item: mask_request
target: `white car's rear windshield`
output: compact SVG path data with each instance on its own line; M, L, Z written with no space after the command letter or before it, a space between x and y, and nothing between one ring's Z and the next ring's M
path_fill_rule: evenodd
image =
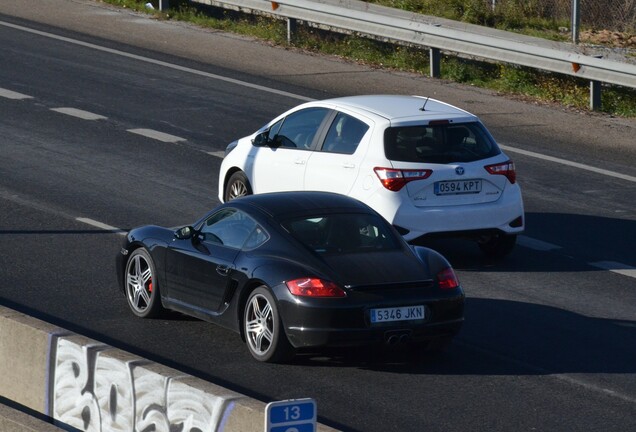
M500 154L500 150L481 124L477 122L455 124L451 123L421 126L415 126L393 127L386 129L384 139L385 154L388 159L393 161L435 163L442 164L458 162L470 162L485 159Z

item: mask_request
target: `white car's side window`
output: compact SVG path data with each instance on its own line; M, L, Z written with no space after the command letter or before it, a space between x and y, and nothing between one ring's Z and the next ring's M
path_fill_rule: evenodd
M270 130L270 138L274 140L278 145L282 147L302 149L306 150L311 149L314 138L325 116L329 110L325 108L308 108L291 114L284 119L282 124L277 132ZM275 137L272 133L276 132Z
M346 154L353 154L369 127L367 124L353 117L343 113L338 113L331 125L322 148L322 151L326 152Z

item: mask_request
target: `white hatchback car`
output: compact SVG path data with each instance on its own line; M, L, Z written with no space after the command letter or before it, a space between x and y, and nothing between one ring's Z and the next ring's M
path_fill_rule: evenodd
M246 194L294 190L330 191L348 195L366 203L391 222L407 241L416 242L425 236L448 235L474 238L485 253L494 256L504 256L514 248L517 234L524 230L524 210L520 188L517 182L514 164L500 149L494 139L476 116L458 108L436 100L417 96L371 95L339 98L305 103L282 114L254 133L229 144L220 170L219 185L219 199L224 202Z

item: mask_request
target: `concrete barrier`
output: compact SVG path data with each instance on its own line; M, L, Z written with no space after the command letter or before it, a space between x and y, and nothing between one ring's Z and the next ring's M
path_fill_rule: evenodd
M67 425L82 431L193 430L229 432L260 432L264 430L265 403L109 346L7 308L0 307L0 396L45 415L63 428ZM30 429L28 424L23 429L3 427L5 421L7 425L20 424L12 420L4 420L0 410L0 430L26 431L47 429ZM319 423L317 432L327 432L336 430Z
M60 432L64 430L52 424L6 405L0 403L0 431L5 432Z

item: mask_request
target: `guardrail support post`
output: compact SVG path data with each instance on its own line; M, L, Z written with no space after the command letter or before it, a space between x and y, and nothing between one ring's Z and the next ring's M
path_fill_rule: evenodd
M293 18L288 18L287 21L287 38L288 44L291 44L293 36L293 35L296 31L297 27L297 20Z
M578 44L579 40L580 15L580 0L572 0L572 16L571 20L572 34L572 40L574 44Z
M430 60L430 76L434 78L440 78L441 74L440 69L441 57L441 53L439 48L430 48L429 54Z
M601 100L601 82L594 80L590 82L590 110L596 111L600 109L602 105Z

